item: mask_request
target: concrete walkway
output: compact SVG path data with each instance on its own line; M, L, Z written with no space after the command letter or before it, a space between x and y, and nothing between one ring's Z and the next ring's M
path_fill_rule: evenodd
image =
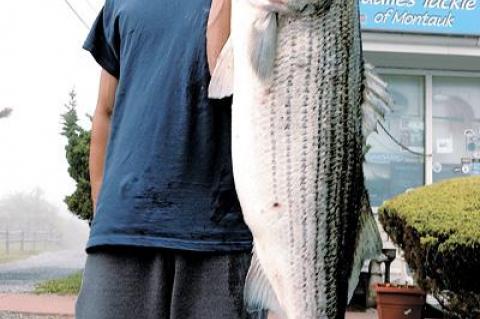
M73 316L53 315L41 315L25 313L9 312L1 312L0 310L0 319L74 319L74 317Z
M377 319L377 313L375 309L368 309L364 311L347 312L346 317L346 319Z
M60 317L73 318L76 296L43 295L27 294L0 294L0 318L7 318L8 313L11 313L13 319L13 313L33 314L56 318Z
M76 296L41 295L22 293L0 293L0 319L67 319L74 318L74 312ZM350 312L347 313L346 319L377 319L376 311L371 308L364 312L360 311Z

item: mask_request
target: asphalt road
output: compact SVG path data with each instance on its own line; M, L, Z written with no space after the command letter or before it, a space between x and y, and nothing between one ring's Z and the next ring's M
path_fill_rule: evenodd
M42 253L38 255L32 256L26 259L3 264L0 264L0 293L11 292L17 293L30 292L34 290L35 284L47 280L67 276L83 268L84 266L86 255L82 249L76 250L64 250ZM3 317L0 313L0 319L9 317Z

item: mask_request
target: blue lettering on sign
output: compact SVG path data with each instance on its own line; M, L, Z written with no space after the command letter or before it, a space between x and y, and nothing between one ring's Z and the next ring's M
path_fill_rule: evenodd
M361 25L363 30L374 30L395 31L425 33L434 33L468 35L480 35L480 0L358 0L360 4Z

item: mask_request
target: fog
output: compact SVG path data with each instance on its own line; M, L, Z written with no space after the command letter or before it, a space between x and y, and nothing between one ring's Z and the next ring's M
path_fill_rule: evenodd
M19 249L23 239L23 249L63 249L67 247L83 251L89 230L87 223L78 219L69 211L62 199L74 191L75 184L68 174L68 166L65 155L66 138L61 135L61 114L65 111L64 104L68 102L70 90L75 89L77 95L78 113L82 126L89 129L90 123L84 114L92 114L95 106L100 69L88 52L82 49L82 44L94 19L100 10L103 0L65 0L44 2L27 0L23 1L0 1L0 93L0 111L9 110L0 121L0 256L7 246L5 237L9 236L11 250ZM58 247L52 244L55 238L44 239L51 244L42 244L43 236L58 236L62 238ZM33 241L39 241L38 245L33 248Z
M42 251L66 249L83 250L85 242L87 238L89 229L87 224L75 217L69 212L58 207L46 200L43 191L39 188L29 192L19 192L8 195L0 199L0 252L8 253L23 252L33 252L37 253Z

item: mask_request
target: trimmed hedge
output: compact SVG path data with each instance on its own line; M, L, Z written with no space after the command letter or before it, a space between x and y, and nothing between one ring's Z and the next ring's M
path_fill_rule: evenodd
M379 209L379 219L385 230L389 234L393 241L403 249L407 263L415 272L417 281L420 286L434 295L444 306L452 318L480 318L480 176L457 178L440 182L428 186L420 187L385 201Z

